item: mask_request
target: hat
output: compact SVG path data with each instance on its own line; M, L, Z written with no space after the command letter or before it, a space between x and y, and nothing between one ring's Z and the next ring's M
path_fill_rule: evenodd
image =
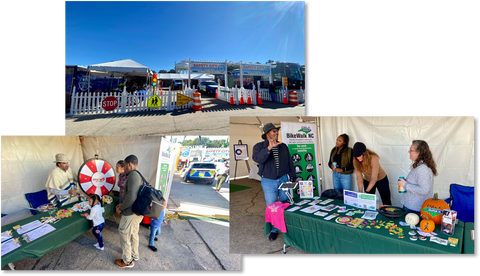
M266 139L266 132L267 134L270 130L275 129L279 130L280 128L281 127L276 127L271 123L267 123L263 128L264 134L261 135L262 139Z
M57 160L52 163L68 163L69 161L67 159L66 155L62 153L59 153L55 155L55 158Z
M353 155L354 157L358 157L362 155L366 150L366 147L364 143L360 142L356 142L354 145L353 150Z

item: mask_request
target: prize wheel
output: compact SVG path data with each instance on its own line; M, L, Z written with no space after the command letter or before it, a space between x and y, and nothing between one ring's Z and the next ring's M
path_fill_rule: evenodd
M115 180L116 176L113 168L110 163L102 159L97 158L95 159L89 159L80 167L78 175L79 183L80 188L88 195L95 194L102 196L107 194L112 191L115 184Z

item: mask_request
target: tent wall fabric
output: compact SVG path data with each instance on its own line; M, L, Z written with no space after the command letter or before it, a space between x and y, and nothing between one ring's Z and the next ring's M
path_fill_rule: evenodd
M131 136L113 136L103 137L88 136L84 137L72 136L22 136L18 137L4 136L1 140L2 148L1 177L1 212L8 215L2 218L2 225L16 221L30 215L28 203L24 194L39 191L45 189L45 184L49 173L55 165L55 154L64 152L69 160L69 164L76 176L80 167L84 162L98 154L100 158L105 159L115 167L118 160L122 160L130 154L136 155L139 160L139 169L150 184L155 182L161 137ZM118 185L113 189L118 191Z
M2 224L9 223L30 215L29 204L25 197L25 193L35 192L46 189L45 184L47 180L49 172L55 167L55 155L58 153L64 153L70 161L69 165L75 172L83 162L83 156L78 136L3 136L1 140L1 170L2 174L1 181L1 212L8 215L2 219ZM10 214L16 214L13 218Z
M156 178L157 166L161 140L161 136L104 136L92 137L86 136L82 143L83 157L87 160L95 157L95 153L100 158L107 160L111 165L115 167L117 162L124 159L131 154L135 155L139 159L138 169L149 183L154 183ZM118 191L119 189L116 184L113 190Z
M437 166L438 176L434 178L434 193L438 193L440 199L449 198L449 187L453 182L468 186L474 186L474 117L320 117L321 142L322 164L328 164L328 154L335 145L335 141L339 135L346 133L350 139L349 147L353 147L356 142L363 142L367 147L379 155L382 168L386 171L390 184L390 189L392 197L392 204L400 206L401 195L398 191L397 179L401 176L407 176L412 163L408 152L413 140L425 140L429 146ZM322 165L324 190L333 188L331 169ZM357 192L356 178L352 177L352 188Z

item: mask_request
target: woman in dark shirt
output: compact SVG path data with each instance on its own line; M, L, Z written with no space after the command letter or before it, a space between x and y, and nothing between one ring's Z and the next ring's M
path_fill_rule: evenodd
M352 180L351 175L353 172L354 167L353 164L353 159L352 148L348 147L349 140L349 136L347 134L343 134L338 137L336 141L336 145L331 151L328 166L332 169L333 173L332 177L333 181L334 189L340 191L343 195L343 190L351 190Z

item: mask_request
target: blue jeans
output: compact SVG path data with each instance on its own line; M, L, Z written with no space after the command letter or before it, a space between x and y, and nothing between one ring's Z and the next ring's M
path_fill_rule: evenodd
M288 175L285 175L276 180L269 179L265 178L261 178L261 185L264 192L265 199L266 203L267 206L272 203L279 201L283 201L288 199L288 197L285 192L286 191L280 190L278 188L281 184L289 181L289 179ZM273 232L277 233L278 229L274 228L271 232Z
M275 102L276 98L276 93L270 93L271 98L272 102Z
M104 229L105 225L105 223L102 223L98 225L93 227L92 232L95 237L96 237L99 244L99 247L103 247L104 245L102 235L102 230Z
M161 226L155 227L150 225L150 231L149 246L154 246L154 238L161 233Z
M351 174L342 174L337 172L333 172L333 176L332 177L334 189L340 191L343 195L343 190L351 190L352 179Z

